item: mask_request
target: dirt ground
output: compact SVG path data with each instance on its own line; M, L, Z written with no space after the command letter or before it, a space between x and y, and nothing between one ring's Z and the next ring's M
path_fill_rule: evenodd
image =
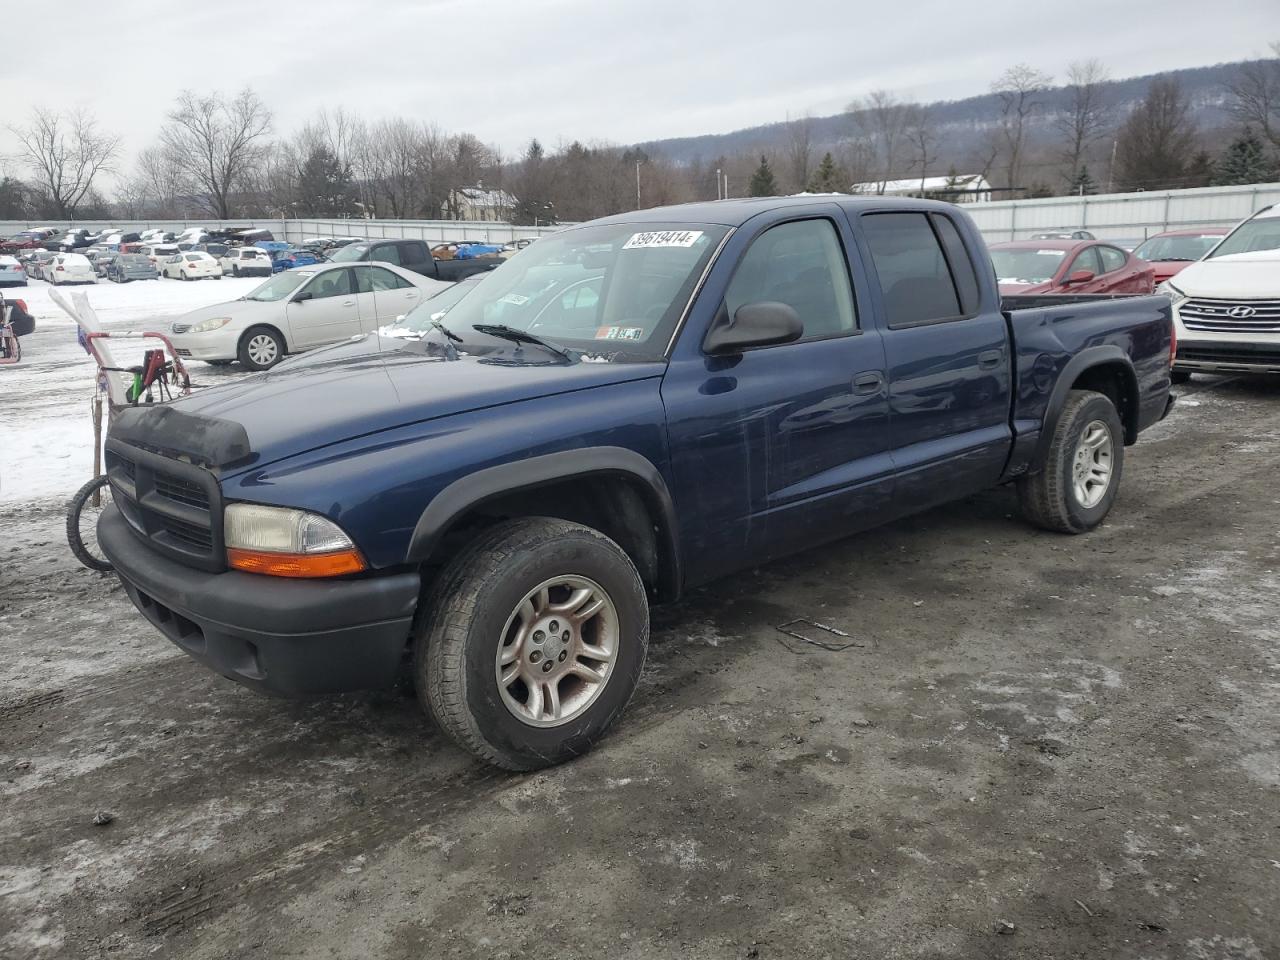
M1128 451L1122 494L1107 525L1076 539L1036 532L1015 518L1012 492L1002 489L700 591L658 614L643 686L612 737L578 763L519 777L483 768L447 744L411 699L386 694L301 703L265 699L200 669L141 621L112 580L77 568L62 540L62 503L52 498L0 504L0 956L243 958L1123 958L1209 960L1280 958L1280 484L1280 381L1201 378L1185 389L1175 414ZM860 645L839 653L784 645L775 624L803 616L846 630Z

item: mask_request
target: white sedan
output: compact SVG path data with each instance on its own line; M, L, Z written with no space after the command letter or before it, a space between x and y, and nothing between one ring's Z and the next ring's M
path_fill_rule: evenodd
M57 255L43 267L42 274L52 285L76 283L96 283L97 276L92 264L87 257L81 254L67 253Z
M222 267L217 259L207 253L188 251L168 257L161 263L161 274L165 277L187 281L206 278L221 279L223 275Z
M289 354L329 344L374 331L450 285L386 263L331 263L293 269L278 273L242 299L192 311L171 325L171 340L180 356L221 365L236 360L252 370L267 370Z

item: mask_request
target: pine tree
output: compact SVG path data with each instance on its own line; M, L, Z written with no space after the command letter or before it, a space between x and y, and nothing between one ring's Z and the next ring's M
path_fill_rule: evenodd
M350 167L343 164L327 147L319 146L311 151L299 169L297 182L298 198L297 209L306 216L337 217L349 215L352 211L355 192Z
M768 162L767 157L762 155L760 164L750 178L748 192L750 196L755 197L775 196L779 193L775 176Z
M1216 175L1213 180L1214 185L1243 185L1267 182L1274 178L1276 171L1268 157L1262 142L1253 132L1250 126L1246 126L1241 134L1226 149L1216 165Z
M834 193L847 192L848 187L847 178L843 171L837 166L831 153L826 152L807 187L810 192L819 193Z
M1070 195L1094 195L1097 191L1097 184L1089 172L1086 165L1082 164L1078 172L1071 182L1070 187Z

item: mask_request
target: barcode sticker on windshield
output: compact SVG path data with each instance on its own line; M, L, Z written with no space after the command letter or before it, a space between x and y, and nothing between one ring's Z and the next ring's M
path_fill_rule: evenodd
M1061 258L1066 252L1062 250L1052 249L1038 249L1035 255L1042 256L1055 256Z
M703 235L703 231L697 230L688 231L668 231L644 232L635 234L624 244L623 249L630 249L664 247L690 247Z
M501 297L498 302L502 303L506 303L518 306L522 306L528 303L530 298L523 295L513 293L509 293Z

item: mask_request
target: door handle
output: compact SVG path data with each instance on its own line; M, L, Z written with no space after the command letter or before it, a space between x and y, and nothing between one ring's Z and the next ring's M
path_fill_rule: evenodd
M345 301L341 304L344 306L354 306L355 302L352 300L347 300L349 301Z
M870 372L856 376L853 381L854 394L869 395L879 391L884 382L883 374L877 372Z
M999 350L992 350L979 354L978 359L978 365L980 369L991 369L999 365L1003 359L1003 351Z

